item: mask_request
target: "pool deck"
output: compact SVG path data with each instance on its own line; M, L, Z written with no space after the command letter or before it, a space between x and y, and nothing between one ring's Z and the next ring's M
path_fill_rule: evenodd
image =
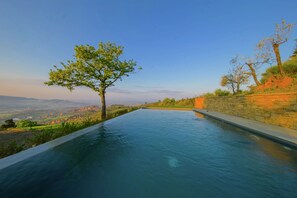
M193 111L200 113L207 116L238 127L246 130L250 132L261 136L285 145L290 147L297 148L297 131L292 129L285 128L274 125L267 124L260 122L243 118L238 117L225 114L211 111L209 111L202 109L193 109Z

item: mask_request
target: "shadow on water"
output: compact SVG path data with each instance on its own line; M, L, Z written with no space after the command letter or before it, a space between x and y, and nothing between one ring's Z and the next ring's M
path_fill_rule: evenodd
M296 172L297 170L297 150L293 148L290 148L281 144L265 138L254 134L250 132L231 125L222 121L207 117L206 121L208 121L212 123L217 127L221 129L225 132L238 135L243 136L245 137L247 141L238 140L234 139L235 142L228 144L232 144L235 146L239 146L243 144L249 144L254 148L256 147L269 156L277 160L278 160L292 164L296 167ZM195 117L201 118L201 114L199 113L195 113Z
M109 146L121 148L121 142L117 135L107 131L106 127L103 123L99 128L93 131L61 145L16 164L0 171L0 197L39 197L44 192L53 184L75 169L85 168L81 165L94 151L99 151L97 156L100 156L100 153L110 152Z

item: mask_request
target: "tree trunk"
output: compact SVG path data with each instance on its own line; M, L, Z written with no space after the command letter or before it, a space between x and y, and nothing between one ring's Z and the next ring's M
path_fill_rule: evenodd
M261 85L262 84L258 81L255 69L253 68L253 64L251 63L247 63L247 65L249 68L251 72L251 74L257 86Z
M240 83L237 82L236 88L237 87L236 93L238 94L240 91Z
M281 76L284 76L285 74L285 73L282 66L281 58L279 50L279 44L273 44L273 48L276 58L279 71Z
M99 94L101 98L101 120L105 120L106 118L106 107L105 94L105 90L100 91L100 94Z
M235 90L235 86L233 82L232 81L231 86L233 94L234 96L236 94Z

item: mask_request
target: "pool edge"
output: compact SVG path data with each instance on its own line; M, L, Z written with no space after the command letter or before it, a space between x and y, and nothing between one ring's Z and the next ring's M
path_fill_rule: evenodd
M28 149L19 152L0 159L0 171L8 167L18 163L22 161L37 155L53 148L72 140L88 133L99 127L104 124L108 124L119 118L132 113L141 110L139 109L135 110L127 113L108 120L99 123L83 129L74 132L64 136L55 139Z
M297 131L294 130L272 125L261 123L260 122L238 117L220 113L199 109L193 109L193 111L202 114L206 116L223 122L234 126L245 130L249 132L260 136L281 144L292 148L297 149L297 138L293 137L288 137L286 133L287 132L292 132L297 134ZM252 126L248 124L253 124L257 126ZM264 129L265 127L270 128L268 129ZM224 116L228 118L223 118Z

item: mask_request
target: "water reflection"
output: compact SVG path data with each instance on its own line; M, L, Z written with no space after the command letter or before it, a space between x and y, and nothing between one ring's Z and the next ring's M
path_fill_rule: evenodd
M65 143L50 150L42 153L15 165L11 166L0 172L0 179L1 183L0 190L0 197L5 197L9 195L12 197L39 197L42 192L45 192L52 187L55 183L62 183L66 181L71 182L68 178L71 178L75 180L85 173L101 166L106 155L114 156L114 160L116 161L117 157L122 155L124 151L122 143L117 136L116 133L111 133L112 129L108 129L103 123L95 130L73 140ZM38 189L34 189L34 186L38 186Z
M203 114L196 112L195 111L195 115L197 118L204 119L205 119L205 116Z
M295 164L297 163L297 151L293 149L289 148L282 145L269 140L264 138L259 138L259 141L257 141L258 144L264 152L275 159L285 161L290 163ZM296 169L297 171L297 166Z
M290 148L278 143L260 136L254 134L250 132L231 125L215 119L211 118L210 118L206 121L210 121L218 127L224 130L224 132L229 132L232 134L236 133L236 134L244 136L254 144L251 145L259 147L264 153L273 158L277 160L281 160L281 161L289 163L293 165L297 172L297 150L293 148ZM242 143L234 140L233 144L229 142L229 144L235 145L238 147L241 145L235 143Z

